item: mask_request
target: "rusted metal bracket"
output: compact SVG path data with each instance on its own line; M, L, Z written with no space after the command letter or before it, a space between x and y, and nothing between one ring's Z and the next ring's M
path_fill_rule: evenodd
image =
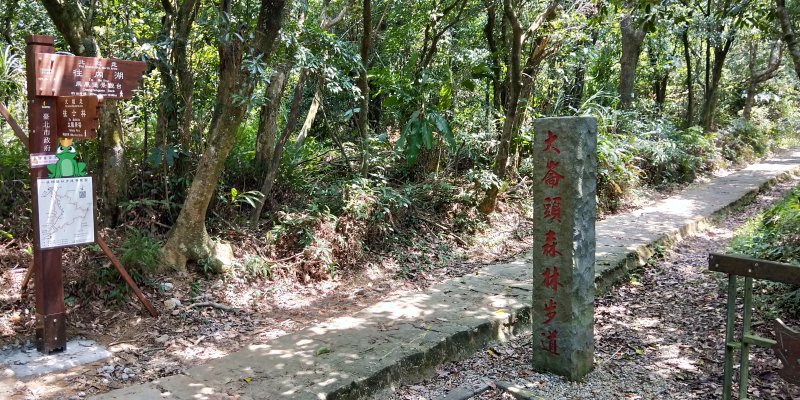
M36 317L35 328L37 349L44 354L49 354L66 350L66 314L62 313L46 315L36 313Z

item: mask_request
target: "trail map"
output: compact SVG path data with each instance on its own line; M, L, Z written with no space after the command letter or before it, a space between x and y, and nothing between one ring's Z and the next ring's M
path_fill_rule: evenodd
M93 243L95 226L94 219L93 184L91 177L73 177L75 178L37 179L37 190L40 248L43 249L54 248Z

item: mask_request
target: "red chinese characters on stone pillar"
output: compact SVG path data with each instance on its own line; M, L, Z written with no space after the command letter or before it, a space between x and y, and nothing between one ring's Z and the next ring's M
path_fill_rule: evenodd
M558 187L561 180L564 177L555 170L559 165L559 163L551 160L546 164L547 171L543 179L544 183L548 186L552 188Z
M558 267L554 266L552 267L547 267L542 275L543 277L543 283L544 287L552 290L554 294L558 292L557 291L559 284L558 280L559 276L558 271Z
M542 254L546 256L553 257L560 256L563 254L557 250L556 232L550 230L546 233L545 242L542 248Z
M556 303L553 299L549 299L544 308L546 320L542 323L547 324L551 323L554 320L557 315Z
M544 152L551 151L555 152L555 153L560 155L560 150L554 144L554 143L558 137L558 136L553 133L552 131L548 131L547 134L548 136L544 143L546 147L545 148Z
M555 221L561 221L561 197L555 197L545 197L544 210L544 218Z
M544 338L541 342L542 348L546 351L554 355L559 355L558 350L557 340L558 336L558 330L552 330L546 333L544 332L540 334Z
M561 153L556 144L558 136L548 130L543 153L554 153L556 159L549 159L546 165L546 172L542 180L546 186L552 190L557 190L563 177L557 170L560 163L557 158ZM544 199L543 210L543 220L551 222L561 222L561 196L549 196ZM542 255L546 257L558 257L562 255L557 249L557 233L551 229L547 229L542 247ZM546 267L542 274L543 288L552 290L554 297L558 290L559 283L558 266ZM559 355L557 339L559 331L551 329L540 333L543 339L541 343L544 350L553 355ZM544 305L544 324L552 324L558 314L557 302L551 297Z

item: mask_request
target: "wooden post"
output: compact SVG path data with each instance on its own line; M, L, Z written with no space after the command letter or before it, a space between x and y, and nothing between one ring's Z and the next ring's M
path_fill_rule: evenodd
M47 167L30 168L30 174L32 197L32 216L34 235L33 245L34 279L36 303L36 320L35 325L37 349L45 354L66 350L66 321L63 284L62 257L61 249L40 250L38 211L36 196L37 190L37 180L48 176ZM31 35L26 38L27 45L25 50L28 96L29 148L31 155L44 153L53 154L57 140L55 127L56 113L56 98L51 96L37 96L35 92L36 84L36 59L41 54L54 53L54 42L52 37L40 35Z

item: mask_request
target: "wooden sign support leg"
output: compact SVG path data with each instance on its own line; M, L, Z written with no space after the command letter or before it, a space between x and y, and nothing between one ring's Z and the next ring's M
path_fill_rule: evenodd
M36 321L35 325L37 349L45 354L66 350L66 319L64 299L62 261L61 249L45 250L40 249L40 237L36 196L38 179L47 178L47 168L31 168L30 173L32 196L32 215L34 231L33 256L35 273L34 278L36 297ZM39 153L51 153L55 151L54 145L56 141L54 122L56 115L55 97L37 96L34 90L36 81L36 60L40 55L54 52L53 37L37 35L27 37L26 56L26 67L28 92L29 150L32 154Z
M158 318L158 313L146 298L142 292L118 260L114 255L101 237L97 234L96 238L96 242L123 278L128 285L134 292L136 296L148 311L153 318Z

